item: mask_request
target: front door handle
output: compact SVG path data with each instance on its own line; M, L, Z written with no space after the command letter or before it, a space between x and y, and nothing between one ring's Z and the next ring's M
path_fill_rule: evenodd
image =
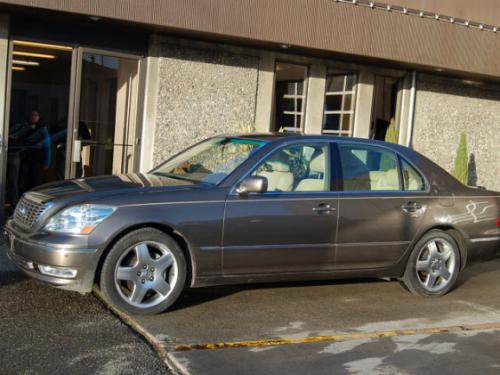
M336 210L336 208L331 206L330 204L320 204L316 207L312 208L312 210L320 214L324 213L328 213L332 212Z
M402 206L402 210L408 213L414 213L422 209L423 206L420 203L411 201L411 202L404 203Z

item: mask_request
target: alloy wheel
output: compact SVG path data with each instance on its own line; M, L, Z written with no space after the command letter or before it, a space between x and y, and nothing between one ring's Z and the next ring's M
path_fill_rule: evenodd
M138 308L147 308L155 306L166 300L176 285L178 278L178 269L177 262L171 250L165 245L161 243L153 241L144 241L134 245L123 252L116 264L115 268L114 277L115 285L119 294L126 303Z
M446 288L452 280L453 276L456 271L456 267L457 259L451 243L444 239L438 238L434 238L426 243L420 250L416 262L416 267L417 279L422 287L429 292L438 292Z

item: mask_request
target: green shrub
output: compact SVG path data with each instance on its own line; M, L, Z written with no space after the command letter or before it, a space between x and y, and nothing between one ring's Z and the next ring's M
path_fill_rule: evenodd
M461 182L465 185L468 183L468 155L466 134L462 133L460 138L460 142L457 149L454 165L454 167L452 171L452 175Z
M391 117L391 120L386 132L385 139L383 139L387 142L393 143L397 144L399 141L399 134L398 130L396 126L395 119Z
M244 123L240 125L240 127L239 132L244 133L251 133L255 132L255 124L251 122L247 122L249 123Z

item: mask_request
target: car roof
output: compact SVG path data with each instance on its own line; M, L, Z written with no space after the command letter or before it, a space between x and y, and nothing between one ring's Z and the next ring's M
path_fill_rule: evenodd
M376 145L376 144L397 149L401 149L402 148L408 150L407 148L397 144L371 139L323 134L306 134L295 132L271 132L269 133L259 133L237 134L227 135L230 136L245 139L259 140L269 142L284 142L292 140L323 139L327 140L350 141L354 141L360 143Z

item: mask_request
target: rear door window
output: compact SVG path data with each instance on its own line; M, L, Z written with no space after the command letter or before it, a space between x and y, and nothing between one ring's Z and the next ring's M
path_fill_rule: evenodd
M393 152L387 149L375 146L359 144L339 143L338 148L339 152L342 178L343 191L398 191L402 190L399 176L398 161L397 155Z

